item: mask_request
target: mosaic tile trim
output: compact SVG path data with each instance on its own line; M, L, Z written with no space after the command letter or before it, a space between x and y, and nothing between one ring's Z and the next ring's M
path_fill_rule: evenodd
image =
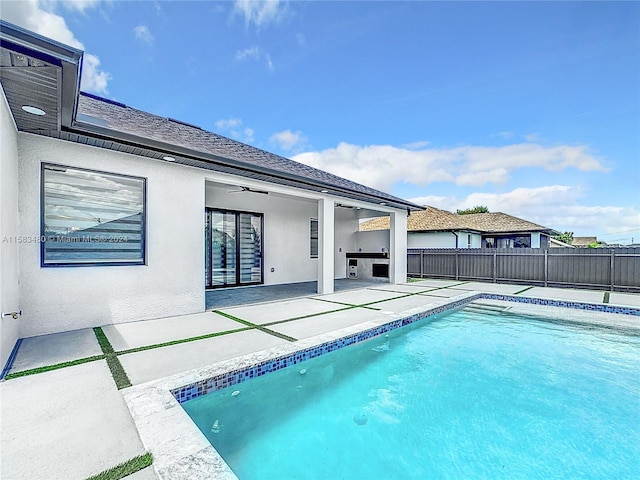
M480 293L452 302L438 306L386 324L322 344L318 346L301 350L279 358L267 361L251 367L232 371L192 384L171 390L172 394L180 404L211 392L239 384L243 382L305 361L366 340L424 319L431 316L463 306L475 300L485 299L568 308L640 316L640 308L626 307L618 307L609 305L547 299L488 293Z
M581 302L547 299L500 294L482 293L479 298L487 299L539 305L559 307L575 309L595 311L608 313L640 316L640 308L615 306L604 304L593 304Z
M353 344L358 343L410 324L430 316L463 306L472 301L481 298L479 294L421 312L399 320L395 320L380 326L369 329L310 348L304 349L282 357L264 362L251 367L232 371L192 384L171 390L172 394L180 404L211 392L239 384L243 382L317 357Z

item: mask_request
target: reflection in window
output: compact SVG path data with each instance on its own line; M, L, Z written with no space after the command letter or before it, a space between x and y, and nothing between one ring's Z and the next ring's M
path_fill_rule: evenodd
M42 228L41 249L43 266L110 265L145 264L145 179L114 174L48 164L42 164Z
M318 258L318 219L310 219L310 258Z

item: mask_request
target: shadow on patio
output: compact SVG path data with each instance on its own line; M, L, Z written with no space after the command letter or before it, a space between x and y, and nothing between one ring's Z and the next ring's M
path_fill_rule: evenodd
M217 289L211 289L206 291L206 310L235 306L275 301L284 299L317 295L317 281L275 285L263 285ZM351 279L336 279L334 282L334 288L335 292L356 289L366 288L370 286L377 286L389 283L382 281L370 281Z

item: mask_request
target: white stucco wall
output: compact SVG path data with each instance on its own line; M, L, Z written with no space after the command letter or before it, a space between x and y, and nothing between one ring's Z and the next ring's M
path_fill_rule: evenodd
M454 234L450 232L408 232L408 248L456 248L456 238ZM466 237L465 235L464 242L460 242L461 245L463 243L466 248Z
M63 267L40 268L40 252L38 243L21 244L19 248L21 277L20 295L23 312L21 335L28 336L87 327L204 311L204 248L203 243L205 181L201 170L24 133L18 133L19 169L19 200L20 234L27 236L40 236L40 169L41 161L147 178L147 266Z
M19 278L18 245L15 240L18 232L18 159L17 138L18 134L3 91L0 86L0 236L0 312L6 313L20 310L19 293ZM1 316L0 321L0 370L4 367L16 341L20 336L20 327L21 319L14 319L10 316Z
M264 284L275 284L314 281L318 279L318 259L310 257L310 240L309 223L311 218L318 218L318 210L317 201L272 193L265 195L247 192L235 193L228 193L233 187L219 187L208 185L206 189L206 207L264 214ZM336 208L335 213L335 258L334 267L335 278L345 278L346 252L355 248L355 235L358 223L352 210Z
M390 230L377 230L375 231L366 231L358 232L356 237L357 239L357 246L356 251L375 253L380 253L384 249L388 250L390 247Z

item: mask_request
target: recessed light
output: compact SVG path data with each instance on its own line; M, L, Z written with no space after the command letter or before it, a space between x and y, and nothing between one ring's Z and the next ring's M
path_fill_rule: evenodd
M320 193L328 193L329 191L325 189L323 190L321 190Z
M379 205L384 206L387 204L384 202L380 202Z
M24 105L20 108L26 112L35 115L41 116L46 115L46 112L40 108L28 105Z
M174 162L177 160L174 157L170 156L162 156L163 160L170 162Z

